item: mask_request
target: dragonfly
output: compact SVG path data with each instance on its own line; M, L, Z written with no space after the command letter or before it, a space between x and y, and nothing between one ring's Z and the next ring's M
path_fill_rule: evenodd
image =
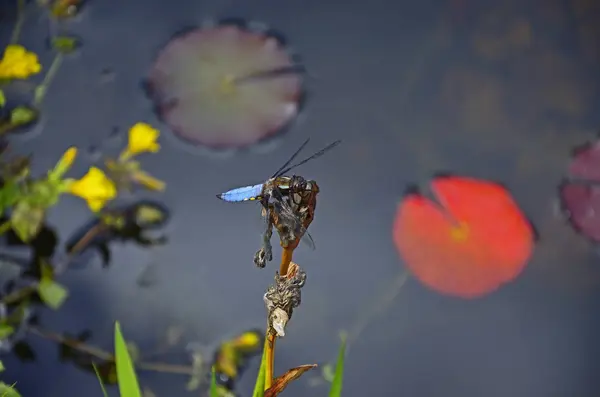
M279 223L289 230L290 237L298 237L313 250L315 249L314 241L303 225L303 212L307 210L303 205L304 201L307 197L318 193L319 189L316 181L307 179L298 175L286 176L287 173L308 162L321 156L341 143L341 139L336 141L301 161L290 165L309 142L309 137L272 176L263 183L235 188L216 196L224 201L233 203L251 201L261 202L263 219L266 223L266 230L263 234L263 247L260 259L255 256L255 263L260 267L264 267L265 257L268 262L272 260L270 240L273 224L270 215L271 211L275 211Z

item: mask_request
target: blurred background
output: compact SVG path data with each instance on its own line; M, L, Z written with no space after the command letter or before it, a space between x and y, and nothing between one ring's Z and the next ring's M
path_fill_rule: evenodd
M343 395L511 397L600 396L600 261L596 247L572 230L559 210L557 188L566 171L572 148L594 138L600 125L600 2L593 0L501 0L349 1L337 5L324 1L154 0L88 0L79 15L62 28L82 39L82 49L66 57L48 92L39 125L11 141L16 153L34 153L33 173L42 173L54 164L68 146L101 148L86 152L73 168L73 174L84 174L99 150L114 153L126 143L127 128L141 120L161 129L162 152L144 159L145 170L168 183L165 193L150 195L170 208L169 244L149 249L115 243L111 267L103 269L95 258L60 278L71 294L62 310L41 312L44 327L73 334L90 328L95 345L112 348L113 321L120 320L125 335L142 349L151 348L170 325L184 328L186 342L211 344L248 328L265 326L265 308L261 297L273 278L274 265L260 271L251 260L261 241L258 204L225 204L214 195L237 186L263 182L309 137L314 151L339 138L343 144L319 160L306 164L297 172L318 182L321 189L316 216L310 230L318 249L311 251L300 245L294 257L309 275L300 306L276 352L276 373L301 364L332 361L339 345L338 331L351 328L377 306L377 298L404 269L392 240L392 223L406 185L425 182L435 172L444 171L504 182L541 234L532 260L519 280L482 299L466 300L441 296L410 278L392 304L353 343L348 354ZM290 130L259 150L239 150L232 156L211 156L186 146L159 121L140 84L149 71L158 52L178 30L213 19L233 16L264 23L283 33L308 68L306 106ZM102 396L95 375L58 362L56 343L30 336L37 360L24 363L7 354L3 381L16 383L24 397ZM32 8L23 26L20 43L38 54L44 66L54 57L46 42L50 28L46 15ZM90 216L83 200L65 199L48 217L63 241ZM140 372L140 380L160 396L200 395L185 391L186 376ZM0 12L0 44L7 45L15 19L16 1L2 0ZM327 387L311 387L306 377L288 387L285 397L326 395ZM258 363L256 359L237 387L241 396L250 396ZM140 286L140 277L152 277L151 285Z

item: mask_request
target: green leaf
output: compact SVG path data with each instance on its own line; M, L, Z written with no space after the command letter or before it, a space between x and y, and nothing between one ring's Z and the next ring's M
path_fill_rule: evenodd
M6 102L6 100L5 95L3 90L0 90L0 108L5 106Z
M5 368L2 361L0 361L0 372L2 372L6 369Z
M20 239L25 242L29 242L37 235L40 230L45 217L45 212L43 208L33 206L26 201L20 201L15 206L11 215L11 222L12 228Z
M92 361L92 366L96 375L97 378L100 384L101 389L103 394L103 397L108 397L108 394L101 376L97 367L95 363L93 362Z
M7 324L0 324L0 340L6 339L8 337L13 334L15 330L14 327Z
M18 184L12 181L7 181L4 185L0 190L0 208L2 211L8 208L13 206L21 196L21 191Z
M142 397L134 367L131 360L126 343L122 335L119 322L115 322L115 357L119 390L121 397Z
M71 53L79 48L81 44L79 39L71 36L60 36L52 38L51 43L52 48L60 53L67 54Z
M329 394L329 397L339 397L341 396L343 380L344 362L345 355L346 349L346 336L342 334L342 340L340 348L338 354L334 377L332 383Z
M11 385L9 385L3 382L0 382L0 397L21 397L21 395L14 387L16 383Z
M42 278L38 285L38 293L40 297L47 306L54 310L58 310L63 304L67 298L69 294L67 289L60 284L55 282L51 279L46 278Z
M29 123L33 121L38 117L38 113L33 109L24 106L20 106L13 109L10 114L10 123L14 125L21 125Z
M216 379L216 375L215 366L213 366L212 369L211 373L212 373L211 377L210 392L210 397L219 397L219 394L217 388Z
M263 397L264 395L265 379L267 362L266 351L266 347L268 342L265 342L265 345L263 349L263 355L262 355L260 367L252 396L255 397Z

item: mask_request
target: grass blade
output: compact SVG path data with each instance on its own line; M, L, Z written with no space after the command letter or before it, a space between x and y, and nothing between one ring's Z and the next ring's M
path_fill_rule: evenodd
M103 394L103 397L108 397L108 394L105 387L104 383L100 374L97 367L94 362L92 362L92 366L96 375L97 378L100 384L101 389Z
M119 322L115 322L115 356L116 368L120 397L142 397L135 370L128 351L127 345L122 335Z
M337 359L334 378L329 393L329 397L341 397L342 387L343 381L344 363L346 347L346 336L342 334L342 340Z
M263 349L263 353L262 355L260 367L257 378L252 396L255 397L264 397L265 373L266 375L266 347L269 339L265 340L265 345Z
M216 381L216 377L215 366L212 366L212 368L211 373L212 373L211 377L210 392L209 396L212 397L219 397L219 394L217 388Z

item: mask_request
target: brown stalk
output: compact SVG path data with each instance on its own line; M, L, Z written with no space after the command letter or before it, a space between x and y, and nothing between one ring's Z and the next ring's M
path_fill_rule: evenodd
M271 387L274 379L274 361L276 341L276 334L267 325L267 329L265 341L266 355L265 386L265 391ZM282 255L279 270L279 276L288 276L288 272L293 256L293 252L300 242L301 238L296 238L296 240L289 244L281 244L282 248ZM311 194L305 204L309 207L309 212L304 222L305 229L308 229L314 218L314 210L316 207L316 195L319 191L317 190L312 194ZM278 224L277 214L272 212L271 215L271 219L277 227Z

